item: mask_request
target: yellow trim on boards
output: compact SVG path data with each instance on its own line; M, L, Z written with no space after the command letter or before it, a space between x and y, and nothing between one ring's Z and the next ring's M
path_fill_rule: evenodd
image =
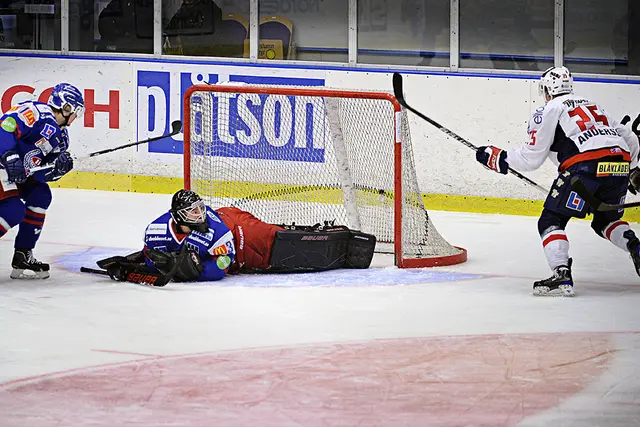
M52 188L68 188L128 192L171 194L182 188L183 182L182 178L108 173L86 172L71 172L59 181L50 183ZM422 194L422 198L427 209L458 212L515 215L538 216L542 209L543 202L530 200L473 196L469 196L438 194ZM244 197L248 194L261 193L266 197L281 200L290 200L290 196L283 190L285 186L274 184L245 183L241 186L234 186L231 197L236 198ZM325 202L331 202L327 199L335 200L334 190L320 192L313 188L309 188L304 194L305 200L321 200ZM625 213L624 219L631 222L640 222L640 209L628 209ZM211 186L231 190L230 184ZM358 197L376 197L369 191ZM379 193L377 197L389 197L389 194ZM194 189L202 185L204 183L194 183Z

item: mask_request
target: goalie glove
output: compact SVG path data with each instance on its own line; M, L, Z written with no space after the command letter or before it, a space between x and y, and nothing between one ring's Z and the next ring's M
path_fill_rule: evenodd
M507 155L506 151L503 150L494 146L480 146L476 152L476 160L489 169L502 174L507 174L509 165L506 160Z
M196 281L200 279L200 277L204 270L201 258L198 254L192 251L187 251L185 255L176 259L177 269L175 273L174 280L180 282Z
M164 274L170 274L174 280L180 282L195 281L199 279L204 269L200 256L195 252L187 250L182 250L178 253L170 253L152 249L145 251L145 255L150 259L158 270Z

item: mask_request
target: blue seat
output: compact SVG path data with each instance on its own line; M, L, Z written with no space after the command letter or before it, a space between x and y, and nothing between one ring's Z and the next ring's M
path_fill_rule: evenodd
M242 15L234 14L222 15L222 24L220 29L215 34L215 39L214 43L217 56L240 58L244 57L244 48L245 42L248 38L249 30L248 19Z
M282 57L279 58L277 54L272 58L266 56L267 59L291 59L291 53L293 30L293 22L287 18L279 16L265 16L260 19L259 25L260 39L260 44L267 44L274 41L280 41L277 44L282 46ZM260 49L262 54L262 49Z

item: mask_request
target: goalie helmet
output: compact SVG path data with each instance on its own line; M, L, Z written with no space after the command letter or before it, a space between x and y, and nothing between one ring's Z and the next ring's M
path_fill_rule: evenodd
M187 226L191 229L205 234L208 230L206 210L204 202L198 194L190 190L186 190L182 189L175 193L172 199L170 213L174 221L179 225Z
M69 115L75 113L78 117L82 115L85 105L82 94L78 88L68 83L60 83L54 87L47 102L49 106L55 109L68 114Z
M553 97L564 94L569 94L573 93L573 79L570 71L566 67L562 66L563 67L550 67L543 73L539 83L539 93L542 97L546 93Z

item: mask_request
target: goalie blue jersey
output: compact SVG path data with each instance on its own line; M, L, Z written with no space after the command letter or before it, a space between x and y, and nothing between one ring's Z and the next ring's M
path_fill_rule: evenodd
M231 231L222 221L214 210L206 206L206 218L209 230L206 234L195 231L185 234L181 234L169 211L162 215L147 226L144 239L145 249L153 249L171 253L179 252L184 244L188 250L195 252L200 256L204 269L198 280L203 281L213 281L223 279L235 257L235 249L233 236ZM155 271L158 271L152 261L145 257L146 264Z
M47 104L30 101L25 101L14 106L6 113L0 117L0 155L12 150L18 153L28 174L30 169L47 164L53 163L60 154L68 149L69 141L67 130L60 128L51 109ZM48 172L44 170L30 175L38 181L45 182L44 175Z

